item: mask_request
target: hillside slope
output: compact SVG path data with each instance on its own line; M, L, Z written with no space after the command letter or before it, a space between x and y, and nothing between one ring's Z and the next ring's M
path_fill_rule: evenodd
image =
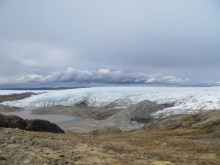
M66 132L66 134L59 134L39 132L29 132L24 130L4 128L0 129L0 164L8 165L11 164L34 164L38 165L47 164L56 164L69 165L76 164L80 165L85 164L89 164L93 165L97 164L128 165L137 164L144 165L172 165L176 164L181 165L187 165L191 164L198 165L213 165L220 164L220 154L219 150L220 146L220 140L219 136L220 126L220 111L211 111L193 115L183 115L173 116L165 119L152 122L146 125L145 128L125 132L121 132L117 130L111 129L109 133L107 131L103 132L94 131L91 133L78 134L71 132Z

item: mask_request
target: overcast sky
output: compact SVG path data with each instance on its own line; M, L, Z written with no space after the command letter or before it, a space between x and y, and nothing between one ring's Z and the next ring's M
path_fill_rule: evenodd
M71 84L82 83L87 84L92 83L113 84L177 84L181 85L192 84L218 84L220 81L220 0L214 0L97 0L40 0L36 1L22 0L0 0L0 84L49 84L53 85L60 84Z

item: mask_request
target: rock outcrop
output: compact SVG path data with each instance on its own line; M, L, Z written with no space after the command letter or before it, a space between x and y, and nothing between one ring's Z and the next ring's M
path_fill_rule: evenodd
M154 103L150 101L146 100L147 101L143 101L137 104L130 107L129 110L131 112L130 115L130 119L131 121L135 121L143 123L147 123L153 120L152 119L150 116L150 114L158 111L164 109L164 106Z
M220 112L219 110L216 110L212 111L206 111L201 113L195 114L177 115L172 116L159 120L154 121L146 125L145 124L145 128L154 129L169 129L182 128L201 129L207 129L211 128L213 130L219 130L220 132Z
M150 116L151 113L156 112L165 108L163 107L165 106L157 104L147 100L146 100L123 110L119 112L114 115L110 116L109 118L104 121L100 122L101 125L106 126L112 126L117 127L123 130L135 129L136 128L143 126L143 125L141 124L150 122L154 119Z
M31 96L33 95L37 95L35 93L31 92L28 92L19 94L3 95L0 95L0 103L4 102L5 101L21 100Z
M14 128L25 129L27 125L27 122L23 119L17 116L12 115L8 116L0 114L0 127L10 128Z
M34 120L29 120L27 123L26 130L33 131L49 132L60 133L64 133L64 131L54 123L52 123L46 120L42 120L36 119Z
M47 132L60 133L64 133L64 131L59 127L55 124L45 120L37 120L39 119L31 120L25 120L17 116L12 115L8 115L10 116L0 114L0 127L11 128L17 128L30 131L36 131Z

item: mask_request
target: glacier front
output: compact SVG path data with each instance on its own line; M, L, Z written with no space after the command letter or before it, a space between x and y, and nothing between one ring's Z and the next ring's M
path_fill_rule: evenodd
M158 112L151 114L156 117L162 116L166 116L172 114L187 114L194 113L206 110L220 109L220 87L94 87L92 88L84 88L61 90L39 91L32 91L30 92L40 93L40 94L32 96L23 100L4 102L2 104L11 106L20 107L29 110L41 107L46 107L56 105L72 106L76 104L77 101L86 97L89 101L90 106L99 107L107 107L113 105L117 108L124 108L137 103L144 100L149 100L160 104L167 103L172 103L175 105ZM0 94L4 94L21 93L25 91L0 91Z

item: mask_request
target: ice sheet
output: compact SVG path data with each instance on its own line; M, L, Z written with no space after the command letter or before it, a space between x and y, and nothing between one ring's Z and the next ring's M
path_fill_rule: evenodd
M96 87L92 88L84 88L63 90L51 91L44 91L45 93L37 95L32 96L23 100L5 102L1 104L19 107L27 109L32 109L40 107L44 107L56 105L60 105L69 106L73 105L82 98L88 96L91 101L92 106L100 107L101 106L105 106L114 101L118 99L120 104L116 107L129 107L130 103L135 104L139 102L144 100L148 100L153 101L159 103L174 103L174 107L167 108L152 115L156 117L161 116L159 115L166 116L172 114L178 114L195 113L200 111L207 110L220 109L220 87ZM0 91L0 94L21 93L25 91ZM43 91L30 91L40 93Z

